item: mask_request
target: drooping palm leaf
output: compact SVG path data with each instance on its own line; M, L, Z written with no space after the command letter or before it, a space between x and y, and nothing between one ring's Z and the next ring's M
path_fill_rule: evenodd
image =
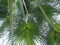
M51 27L49 32L47 36L47 45L54 45L54 32L55 32L53 28Z
M55 26L53 26L48 16L47 15L47 14L43 8L42 7L39 1L40 0L36 1L38 0L34 0L38 3L37 4L41 10L43 14L49 23L53 28L55 31L58 30ZM53 40L53 42L54 42L54 41ZM53 45L53 44L52 43L52 45Z
M20 20L20 22L18 23L18 26L16 31L17 38L16 38L15 43L16 45L36 45L36 42L38 43L38 40L40 42L42 40L40 37L42 37L43 39L46 39L47 38L46 42L47 41L47 45L54 45L54 42L56 42L56 45L60 45L59 41L60 42L60 37L59 36L60 36L60 28L59 27L60 27L60 24L57 24L55 21L52 17L54 15L54 13L59 13L60 11L54 8L53 6L49 5L48 4L50 0L15 0L15 1L18 1L16 2L17 8L18 8L18 12L15 13L21 13L21 14L19 14L21 18L19 19ZM11 33L10 33L11 35L10 35L12 39L12 43L14 43L13 39L14 35L13 35L15 33L13 32L13 24L15 24L13 20L13 15L12 14L14 10L12 9L13 7L12 6L14 2L12 2L12 0L9 0L9 6L8 7L9 7L9 15L10 15L10 24L12 24L10 25L11 28L10 28L11 29ZM44 35L42 35L43 33L41 33L41 29L40 29L43 24L43 22L46 20L50 25L49 25L50 31L49 32L47 32L48 34L46 37ZM7 3L6 2L7 2L7 0L2 0L5 6L3 6L4 9L1 9L5 11L0 11L0 14L2 14L3 13L3 15L0 15L1 18L4 18L6 16L7 17L5 14L7 14L7 10L6 10L6 7L5 7ZM9 25L7 23L9 23L9 21L6 20L6 22L3 24L1 28L5 27L6 25ZM25 18L25 16L29 18ZM40 1L41 1L41 4L40 4ZM1 8L3 7L1 6ZM5 26L4 24L6 24ZM51 29L51 27L53 28ZM16 14L14 16L16 15L17 16ZM11 44L14 45L14 44ZM47 3L45 4L45 3ZM21 21L21 20L23 20ZM43 27L43 28L45 28ZM44 30L42 29L42 30ZM56 36L54 37L54 36ZM44 3L43 3L44 2ZM23 15L23 16L22 16ZM3 16L4 16L4 17ZM21 16L22 16L22 17ZM15 18L15 17L14 17ZM9 19L8 20L9 20ZM26 22L27 21L27 22ZM54 23L55 23L55 24ZM4 25L4 26L3 26ZM36 41L36 42L35 42ZM44 42L44 41L43 41Z
M42 5L43 8L47 15L46 16L44 19L47 18L48 22L50 23L50 25L53 25L51 24L50 19L52 17L53 13L55 13L55 12L60 12L58 11L49 5ZM28 7L28 10L30 13L35 16L36 14L39 15L39 16L36 16L36 19L38 17L38 19L37 20L39 21L38 19L40 19L40 22L41 22L41 19L43 19L43 18L40 19L40 17L44 17L40 15L45 15L44 12L41 11L41 7L39 7L34 9L34 8L32 8L33 9L33 11L32 10L29 10L29 7ZM52 36L50 34L48 38L51 38ZM56 30L56 28L54 26L52 26ZM35 9L37 9L37 12L35 12L36 10ZM53 45L53 41L52 41L52 45ZM38 3L37 0L36 1ZM38 8L40 8L39 10ZM27 6L27 3L26 6ZM32 11L32 14L31 11ZM37 4L39 6L38 4ZM49 9L47 10L47 9ZM41 12L39 13L39 12ZM49 12L47 13L47 12ZM52 13L52 12L54 12ZM35 13L35 15L34 14ZM43 22L43 20L42 21ZM39 3L40 4L40 3ZM34 10L35 10L35 11ZM48 10L49 10L49 11ZM40 17L39 16L40 16ZM26 35L27 35L27 34ZM54 34L53 34L54 35ZM24 36L23 36L24 37ZM51 36L51 37L50 37ZM54 37L53 37L54 38ZM27 38L28 39L28 38ZM51 43L51 42L50 42Z
M54 35L55 39L54 37L55 41L54 40L55 43L53 44L60 45L60 33L55 32L54 34L56 35Z

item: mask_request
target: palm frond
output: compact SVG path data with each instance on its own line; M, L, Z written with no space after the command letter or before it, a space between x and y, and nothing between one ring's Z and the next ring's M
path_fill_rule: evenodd
M0 32L2 32L5 27L10 26L10 36L12 43L12 45L38 45L35 43L39 43L38 44L42 42L43 42L43 45L60 45L59 41L60 43L60 36L59 38L60 34L60 24L56 22L56 20L52 17L55 16L55 12L57 15L60 14L60 10L49 4L49 3L53 1L53 0L2 0L0 3L0 10L1 8L0 13L0 18L2 19L6 19L3 23L1 27L0 28ZM8 1L8 3L6 2Z

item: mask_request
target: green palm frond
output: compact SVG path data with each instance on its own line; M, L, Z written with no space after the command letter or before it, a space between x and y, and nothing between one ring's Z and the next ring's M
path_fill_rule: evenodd
M29 1L26 1L26 7L28 9L29 12L28 13L33 14L31 16L33 16L36 17L37 20L37 24L39 22L41 25L42 23L46 18L50 25L55 29L53 31L58 29L54 27L51 22L51 19L54 13L59 13L60 11L57 10L57 9L55 9L55 8L49 5L40 5L40 2L36 0L37 3L36 5L38 6L34 8L34 7L33 8L28 7L28 5L30 5L32 7L33 5L32 6L30 5L30 2ZM30 40L30 36L29 33L32 33L33 34L32 32L34 32L34 34L39 37L39 38L40 34L38 35L39 32L37 32L37 31L39 31L38 29L36 32L37 32L37 35L36 35L36 33L34 32L34 30L32 30L33 31L28 33L26 32L27 34L25 34L25 30L23 30L24 29L26 28L26 24L25 23L22 23L22 25L21 24L18 30L20 30L19 35L20 35L19 37L21 36L22 40L24 39L25 36L27 39L25 41L27 41L27 39L29 39ZM51 32L51 34L48 34L47 38L48 37L48 41L50 44L51 45L51 43L52 43L52 45L54 45L54 32ZM27 34L28 34L29 36L28 36L28 38L27 38ZM19 38L17 38L18 40L17 42L19 41ZM51 39L52 40L52 42L49 39ZM29 45L33 45L33 44L29 44ZM28 22L27 22L27 25L28 25ZM35 35L33 39L35 38ZM31 37L31 40L33 41ZM28 41L28 43L31 41ZM22 28L22 29L20 29L20 28ZM21 35L23 35L22 37ZM33 26L34 27L33 25L31 27ZM37 26L38 27L39 25ZM32 35L33 38L33 35ZM27 4L29 4L27 5ZM43 9L42 8L43 7ZM42 11L42 10L44 10ZM47 13L45 14L45 13ZM31 28L31 29L33 29ZM24 35L26 35L24 36ZM29 2L29 3L28 2ZM45 12L44 12L45 11ZM31 22L30 22L31 23ZM25 26L24 26L25 25ZM22 26L22 27L21 27ZM22 30L22 31L21 30ZM22 32L23 32L23 33ZM21 33L22 33L22 34ZM24 45L24 44L23 45Z
M58 30L55 26L53 26L48 16L47 16L48 14L46 12L42 7L41 4L39 3L39 0L38 1L36 0L37 4L41 10L46 19L46 18L50 25L52 26L55 31ZM52 42L50 41L49 43L51 42L51 43L54 42L53 38L52 39L53 40ZM51 37L48 37L51 38ZM53 34L52 34L53 35ZM49 35L50 36L50 35ZM53 37L53 36L52 37ZM53 45L53 44L52 44Z
M54 36L55 32L53 28L51 27L50 26L50 30L47 36L47 45L54 45L54 41L55 37Z
M25 40L26 45L34 45L35 44L34 41L35 38L38 37L38 35L41 36L38 34L39 30L38 32L38 27L34 21L33 18L29 18L27 24L24 20L21 22L19 22L19 26L17 30L18 39L17 37L16 42L18 42L18 40L22 40L20 39ZM20 41L19 43L21 43ZM24 45L23 43L22 45ZM37 39L38 39L39 38L37 38Z
M0 32L3 32L4 31L4 27L5 28L9 25L9 21L8 12L8 4L7 0L1 0L0 7L0 19L4 20L3 21L3 23L0 28Z
M54 17L56 12L57 15L60 14L60 10L55 8L55 7L48 4L50 1L54 1L53 0L2 0L2 2L0 2L0 10L1 8L0 13L0 18L5 19L6 19L3 23L1 27L0 28L0 32L2 32L2 31L6 26L10 26L10 36L12 37L10 37L12 41L12 45L38 45L36 43L40 42L39 43L41 42L39 41L43 41L44 44L42 45L60 45L59 41L60 43L60 36L59 38L60 34L60 23L59 25L53 17L53 15ZM43 28L46 28L46 24L45 27L43 25L46 23L43 24L44 21L48 23L49 24L47 24L49 28L45 29ZM15 30L14 29L15 25L17 26ZM16 19L16 17L21 17L18 19ZM15 2L16 8L13 7L15 7L14 4ZM17 11L17 12L14 11L18 10ZM16 38L13 37L16 36ZM14 23L16 22L17 24ZM6 2L8 1L8 3ZM4 6L1 6L2 5ZM15 9L17 10L14 10ZM17 21L18 20L20 21ZM45 31L47 32L44 32Z
M55 43L56 45L60 45L60 33L55 32L55 36L54 34L55 39Z
M54 45L54 32L49 32L48 37L47 35L48 39L47 44L50 45Z
M8 9L8 5L7 0L2 0L0 6L0 18L6 18L7 16Z

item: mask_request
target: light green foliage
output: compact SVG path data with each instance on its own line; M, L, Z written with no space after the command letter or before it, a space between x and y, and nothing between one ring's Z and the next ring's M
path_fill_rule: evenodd
M52 16L56 16L54 15L56 12L57 15L60 14L60 9L56 9L55 7L50 5L49 3L54 2L53 0L12 0L6 1L8 0L2 0L0 3L0 10L1 8L0 13L0 18L3 19L7 19L5 21L0 28L0 32L3 32L3 29L8 26L10 26L10 33L11 31L10 35L12 39L11 38L13 45L15 42L15 45L36 45L36 41L38 44L38 40L40 42L42 40L44 44L49 45L60 45L60 24L57 24L55 20L55 18L54 20ZM49 24L47 24L49 28L47 29L49 29L48 33L47 30L45 28L47 26L43 27L42 26L44 21L45 21ZM15 6L14 7L17 6L16 8L18 9L13 9L12 5L13 6L14 4L15 2ZM13 37L16 36L16 38L14 41ZM44 31L45 31L47 32L44 32L40 31L44 29ZM17 26L15 30L14 29L15 26ZM26 21L27 19L27 23ZM2 5L4 6L1 6Z
M55 31L60 32L60 24L56 24L55 26L57 30Z

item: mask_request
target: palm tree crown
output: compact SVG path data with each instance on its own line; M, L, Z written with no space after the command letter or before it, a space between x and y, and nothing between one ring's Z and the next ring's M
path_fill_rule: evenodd
M58 16L60 13L60 8L56 8L57 5L59 5L59 3L57 0L55 4L54 2L56 1L46 0L1 0L0 3L0 20L3 20L3 22L1 26L0 27L0 33L3 34L1 33L7 30L8 32L9 30L9 41L11 41L11 45L36 45L40 43L42 43L42 45L60 45L60 22L58 22L56 21L57 17L55 20L55 16ZM8 31L7 29L5 30L5 28L8 28Z

